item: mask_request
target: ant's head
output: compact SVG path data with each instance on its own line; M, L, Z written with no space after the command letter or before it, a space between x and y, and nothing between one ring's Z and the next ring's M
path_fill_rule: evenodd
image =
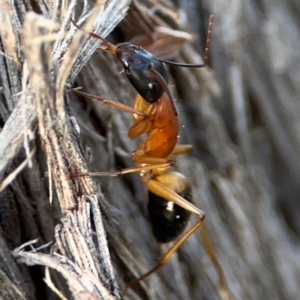
M210 17L204 55L204 64L187 64L177 63L160 59L158 59L149 52L137 46L130 44L124 44L117 46L110 43L102 37L94 33L87 33L91 36L102 41L103 45L99 47L116 55L123 65L125 73L131 83L139 94L149 103L154 103L162 96L165 91L168 95L168 97L173 103L174 111L177 116L177 112L168 87L168 74L166 64L172 65L180 67L201 68L206 66L208 58L209 48L213 22L213 16L211 15ZM70 20L77 29L82 30L72 19Z
M118 46L117 47L115 52L116 56L121 62L124 68L125 73L131 83L137 91L147 102L152 103L156 102L162 95L165 91L165 87L162 83L162 80L166 85L168 81L168 74L167 69L165 64L159 60L149 52L145 50L138 46L130 44L125 43Z

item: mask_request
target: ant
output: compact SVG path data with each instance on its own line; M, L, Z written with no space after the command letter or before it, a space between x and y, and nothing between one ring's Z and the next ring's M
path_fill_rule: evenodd
M173 157L191 151L192 145L177 145L177 139L179 127L177 110L167 84L168 80L167 64L183 67L203 68L207 65L211 33L212 32L213 16L210 16L204 56L204 63L193 65L177 63L159 59L140 47L127 43L116 46L94 33L87 33L93 37L99 39L105 44L101 48L114 54L121 62L127 77L138 93L135 98L133 108L101 97L74 90L76 94L97 100L121 110L132 113L134 121L127 135L132 139L147 133L146 139L142 141L132 153L132 158L137 166L113 172L98 172L77 174L72 176L78 177L85 176L102 176L107 175L114 176L134 172L138 172L147 188L149 197L148 206L148 213L154 236L159 243L166 243L175 241L168 251L163 255L155 266L145 274L127 284L121 296L123 298L127 290L137 283L144 279L161 267L182 244L200 227L205 249L218 275L219 281L219 294L222 299L233 299L233 296L227 288L224 274L215 254L204 222L205 214L192 203L192 190L187 178L181 173L167 170L174 164ZM198 220L191 228L184 232L192 212L198 215ZM82 30L75 22L71 20L78 30Z

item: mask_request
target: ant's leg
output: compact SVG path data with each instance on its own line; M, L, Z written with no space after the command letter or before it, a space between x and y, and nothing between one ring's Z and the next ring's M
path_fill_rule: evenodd
M163 162L159 162L156 164L147 165L139 167L134 167L122 169L117 171L101 172L96 172L78 173L70 175L71 178L79 177L92 176L116 176L131 173L139 172L139 173L152 171L150 170L155 169L166 169L173 165L173 162L171 161L164 160Z
M224 273L222 268L213 249L208 233L205 223L203 222L200 228L201 234L203 240L204 246L206 253L210 259L217 273L219 280L219 294L221 299L224 300L233 300L235 299L232 293L231 293L227 287Z
M133 108L140 111L145 111L148 105L147 104L146 100L138 93L137 93L134 100Z
M234 300L234 296L231 293L226 286L225 275L224 277L223 271L218 261L209 238L207 230L204 221L204 215L198 217L200 218L196 224L195 224L177 240L167 252L165 252L158 262L153 268L143 275L133 280L127 284L120 297L123 298L127 291L129 289L135 284L143 280L150 275L159 269L162 265L166 263L172 255L200 226L201 233L204 243L204 247L207 254L211 260L218 275L219 279L219 295L222 300Z
M193 204L182 197L172 190L167 187L162 183L156 180L143 177L144 182L147 187L148 190L160 197L168 201L174 202L174 203L183 208L191 212L204 217L204 212L198 208ZM167 176L171 174L163 174L162 176L166 175Z
M150 179L144 179L145 183L148 189L153 193L165 199L166 200L171 201L185 209L192 212L197 214L199 217L199 221L188 231L178 240L175 243L165 255L160 259L158 264L146 274L139 278L134 281L134 283L137 282L148 276L160 267L176 250L199 226L203 240L205 250L213 265L217 273L219 280L219 293L222 300L231 300L235 298L228 289L227 290L225 277L221 266L218 261L212 245L210 241L208 233L205 225L203 221L204 219L204 212L199 209L193 204L183 198L160 182L156 180ZM160 175L160 178L165 177L174 176L170 173ZM176 247L174 251L172 247ZM131 287L133 283L129 283Z
M72 92L79 95L92 99L96 100L102 103L103 104L108 105L120 110L141 116L147 118L148 116L147 114L139 110L133 108L129 106L125 105L121 103L110 100L104 99L103 97L97 96L83 92L73 89L71 89Z
M204 220L204 213L203 215L199 215L199 219L197 223L195 224L177 240L175 242L165 254L161 257L156 265L150 270L146 273L140 277L133 280L127 284L121 295L121 298L123 298L129 288L130 288L135 284L139 282L147 277L156 271L164 264L167 262L174 252L176 252L179 247L200 227Z
M176 145L176 146L172 152L170 156L172 157L187 153L191 151L193 147L194 146L190 145L186 144L187 145Z
M136 152L136 149L133 153L132 157L134 161L138 164L143 165L143 164L152 165L167 163L170 163L170 167L172 165L174 165L174 161L170 159L166 158L152 157L145 155L141 155L141 154ZM150 169L154 169L154 166L153 168Z

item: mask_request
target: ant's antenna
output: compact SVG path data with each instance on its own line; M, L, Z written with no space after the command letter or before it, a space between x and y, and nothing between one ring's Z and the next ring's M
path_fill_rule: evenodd
M171 65L180 67L195 68L201 68L206 66L207 65L209 52L211 36L214 18L214 16L212 15L210 15L208 28L206 42L204 54L204 63L202 64L190 64L178 63L160 59L157 59L161 62Z
M77 29L82 31L84 32L90 36L103 42L104 44L103 46L99 46L104 50L106 50L114 54L115 54L116 48L116 46L112 44L102 37L101 36L91 32L88 32L78 26L72 18L70 18L70 20Z
M149 68L151 69L147 70L151 73L163 88L166 93L173 108L174 114L176 116L178 116L178 112L169 88L167 83L161 74L153 68Z

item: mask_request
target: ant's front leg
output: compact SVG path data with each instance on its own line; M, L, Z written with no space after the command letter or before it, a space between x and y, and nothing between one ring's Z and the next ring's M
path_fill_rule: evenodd
M69 90L76 94L82 96L92 99L96 100L105 105L108 105L122 111L130 113L136 115L138 115L146 119L148 118L148 115L145 113L141 111L131 107L115 101L106 99L102 97L94 95L79 91L75 89L71 89Z

